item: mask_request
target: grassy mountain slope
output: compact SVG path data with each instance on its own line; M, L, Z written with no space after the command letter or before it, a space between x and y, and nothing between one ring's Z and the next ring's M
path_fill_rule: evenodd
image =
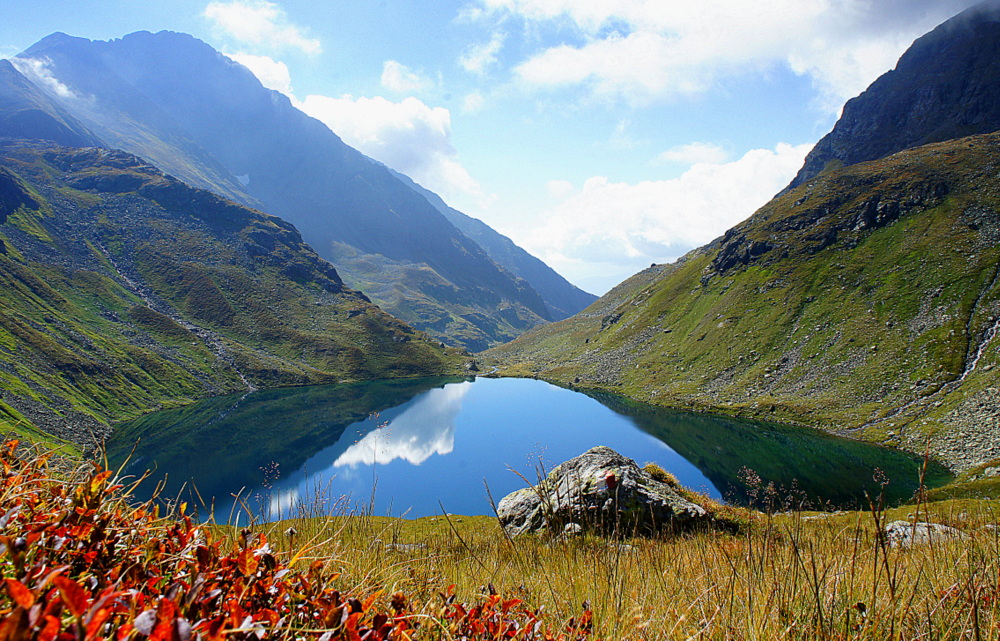
M919 451L928 437L932 450L954 467L965 468L1000 456L997 434L999 346L992 341L1000 322L1000 134L988 134L927 146L828 173L779 196L725 236L672 265L654 267L628 280L576 317L540 329L484 354L502 372L541 376L570 385L611 390L653 403L809 424Z
M185 181L291 221L320 255L334 263L347 282L371 295L384 309L449 342L457 342L476 350L513 338L526 329L547 322L551 316L537 292L492 261L483 249L461 232L421 196L391 175L388 169L345 144L323 124L297 110L285 95L265 89L249 70L187 34L139 32L107 43L53 33L16 58L26 72L41 64L69 90L48 93L49 98L93 129L107 145L134 153Z
M271 386L449 373L459 371L461 357L378 309L363 295L344 286L333 267L318 257L288 223L192 188L123 152L94 149L67 149L49 145L11 142L0 143L0 274L4 295L0 300L0 422L30 430L31 426L79 444L103 435L108 422L212 394Z

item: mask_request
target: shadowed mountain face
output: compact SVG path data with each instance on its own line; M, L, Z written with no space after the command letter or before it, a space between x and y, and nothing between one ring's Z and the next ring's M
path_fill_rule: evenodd
M308 247L291 224L186 185L124 151L89 148L63 148L48 143L0 142L0 379L0 423L42 432L85 445L106 435L108 423L210 395L264 387L453 373L461 369L460 355L380 310L362 294L346 287L333 267Z
M897 152L922 145L1000 129L1000 14L1000 2L990 0L958 15L917 40L900 59L896 68L880 77L864 93L845 104L842 116L832 131L817 143L789 187L798 186L826 170L884 157Z
M0 138L39 138L52 141L62 145L79 147L94 146L101 146L100 140L67 112L54 103L39 89L18 72L8 60L0 60Z
M796 181L747 220L673 264L656 266L628 279L577 316L528 333L483 355L503 372L536 375L581 387L616 391L646 402L807 424L938 456L951 468L963 470L1000 458L1000 267L1000 135L999 28L995 2L968 11L915 42L896 68L847 106L834 131L817 145Z
M265 89L247 69L222 55L204 43L184 34L139 32L108 43L55 34L44 39L15 59L16 66L47 93L49 100L71 114L110 147L121 148L141 156L177 178L293 222L320 255L335 263L347 282L362 289L389 312L443 339L480 350L553 318L549 308L532 286L496 263L422 196L394 176L389 170L346 145L323 124L295 109L285 95Z
M497 232L481 221L450 207L436 194L425 189L404 175L393 171L394 175L420 194L462 232L482 247L492 259L514 275L530 283L543 299L554 320L562 320L583 309L595 301L597 297L574 286L544 263L521 248L508 238Z

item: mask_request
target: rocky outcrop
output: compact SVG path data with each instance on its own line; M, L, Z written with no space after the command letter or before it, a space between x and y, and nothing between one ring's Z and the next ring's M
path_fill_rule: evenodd
M711 522L711 518L704 508L684 498L670 485L655 479L632 460L607 447L598 446L556 467L538 485L513 492L499 501L498 514L502 525L511 536L532 532L562 533L569 524L576 524L584 529L609 534L655 533L661 531L686 529Z
M1000 130L1000 94L997 90L998 69L995 63L1000 51L1000 2L989 0L963 12L917 40L900 59L896 68L880 77L864 93L845 104L842 116L831 133L821 139L807 157L802 168L788 188L793 188L828 170L885 157L900 151L935 142Z
M729 230L712 244L719 249L702 279L703 285L713 277L754 263L769 264L791 257L805 259L837 243L847 248L859 245L864 236L889 225L901 218L920 213L940 205L952 190L947 181L932 176L903 185L898 173L874 169L870 172L860 175L847 174L831 181L836 187L824 196L806 189L794 203L788 198L776 207L773 201L757 212L752 218Z
M0 168L0 224L5 223L9 215L13 214L18 208L24 205L30 207L36 207L37 204L27 191L21 184L15 175L5 168Z

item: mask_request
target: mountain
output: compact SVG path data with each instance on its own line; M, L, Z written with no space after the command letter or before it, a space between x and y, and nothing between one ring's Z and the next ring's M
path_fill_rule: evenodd
M0 140L0 323L0 423L35 436L56 437L87 446L107 435L109 423L206 396L272 386L459 373L466 358L380 310L362 294L345 286L333 267L318 256L289 223L186 185L126 152L93 148L68 148L49 143Z
M524 250L507 237L497 232L486 224L449 206L436 194L424 188L405 175L391 172L398 178L421 195L463 233L482 247L491 259L516 276L528 282L541 296L554 320L562 320L580 311L595 301L597 297L574 286L542 261Z
M32 46L12 61L52 102L94 132L104 146L130 151L179 179L292 222L321 256L334 263L347 283L362 290L386 310L445 341L481 350L550 320L554 314L531 285L501 267L422 196L394 176L390 170L343 143L329 128L295 108L285 95L265 89L250 71L193 37L171 32L141 32L103 43L55 33Z
M967 52L966 60L979 60L998 46L997 14L991 5L968 11L918 41L893 70L848 106L832 134L820 142L797 180L747 220L673 264L655 266L627 280L578 315L530 333L482 355L503 373L543 377L566 385L613 391L656 404L805 424L922 453L927 449L953 469L964 470L1000 457L1000 296L1000 131L924 144L924 136L939 138L962 133L972 119L967 101L939 100L924 135L894 119L893 114L916 114L929 104L913 86L963 87L978 97L976 127L1000 121L993 66L950 59L955 76L945 77L931 64L925 80L914 63L931 45L939 52ZM807 169L826 149L835 149L843 161L825 162L817 174ZM854 129L861 107L870 119L863 131ZM897 76L911 79L890 91Z
M39 138L52 141L62 145L79 147L100 146L102 142L98 138L65 110L51 101L36 87L17 71L9 61L0 59L0 137L17 138Z
M884 157L897 152L926 144L1000 130L1000 65L1000 2L992 0L980 4L949 20L914 42L899 60L896 68L880 77L861 95L848 101L834 129L817 143L790 186L798 186L826 170Z

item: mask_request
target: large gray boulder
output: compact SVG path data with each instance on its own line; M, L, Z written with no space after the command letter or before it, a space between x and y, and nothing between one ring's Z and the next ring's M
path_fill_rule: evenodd
M538 485L515 491L502 499L497 510L502 525L511 536L529 532L548 531L554 533L562 532L572 522L587 530L610 534L651 534L667 530L687 529L700 524L707 524L713 521L705 509L681 496L671 485L655 479L632 460L607 447L599 446L555 467Z

